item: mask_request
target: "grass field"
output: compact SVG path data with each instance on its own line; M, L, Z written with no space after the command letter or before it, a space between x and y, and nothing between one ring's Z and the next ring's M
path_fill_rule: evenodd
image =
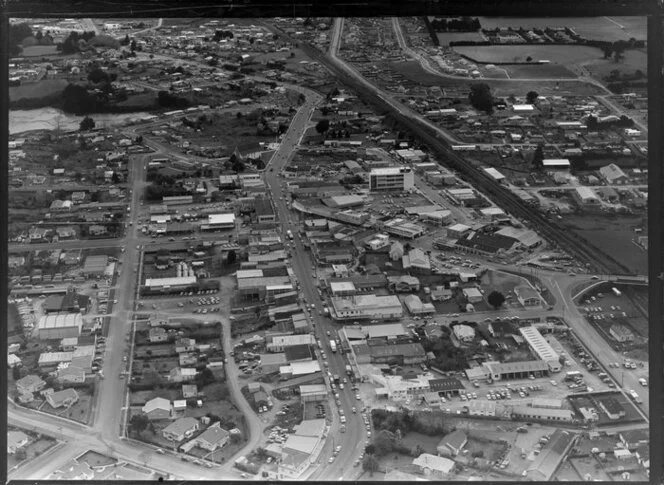
M547 64L545 65L527 65L505 66L499 66L508 72L510 78L515 79L521 78L528 79L542 78L543 79L567 78L568 79L578 77L563 65L555 64Z
M646 37L646 17L618 17L570 18L521 18L499 17L480 17L482 28L491 29L498 27L527 28L544 28L569 27L581 35L589 39L610 41L627 40L631 37L644 41Z
M21 53L21 57L33 57L46 56L58 54L57 47L54 45L46 45L42 46L36 45L34 46L25 47Z
M460 54L467 56L477 62L483 63L500 62L526 62L527 58L531 57L533 61L544 60L548 60L552 63L561 64L568 64L602 57L602 53L600 49L592 47L584 46L542 45L506 45L502 46L460 46L454 47L454 51Z
M599 88L591 84L574 81L521 81L494 79L473 80L469 79L454 79L437 76L424 71L416 60L389 64L393 70L401 74L408 79L429 86L438 86L442 88L466 88L473 82L480 82L488 84L492 88L494 96L508 96L512 94L519 96L530 90L535 90L542 95L552 94L563 95L568 92L577 95L591 95L604 94Z
M626 218L618 218L614 219L568 216L563 223L604 252L632 270L635 274L648 274L648 261L647 252L637 247L632 241L635 236L634 232L629 229L634 220Z
M617 70L622 73L633 75L636 70L640 70L647 74L647 54L645 50L629 50L625 52L624 57L619 63L611 59L599 59L590 63L586 64L586 68L592 73L593 77L599 79L603 79L609 75L613 70Z
M66 80L60 79L55 79L51 80L47 79L39 82L23 84L24 85L9 88L9 95L10 101L15 101L24 98L35 98L42 97L57 93L63 90L68 84Z

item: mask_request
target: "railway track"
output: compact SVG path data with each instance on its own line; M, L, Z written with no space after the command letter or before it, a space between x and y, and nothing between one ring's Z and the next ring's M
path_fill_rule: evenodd
M309 56L323 65L340 80L354 89L365 101L369 102L383 111L391 114L397 122L410 131L439 156L445 163L462 175L464 179L497 203L503 208L517 217L531 222L536 230L547 240L554 243L567 252L588 264L591 270L605 274L632 274L631 270L581 237L548 220L540 211L525 204L519 198L506 188L498 185L485 173L465 160L452 150L448 142L437 132L416 117L397 112L385 99L358 81L339 66L328 56L309 44L300 44L300 48ZM282 31L284 37L290 37Z

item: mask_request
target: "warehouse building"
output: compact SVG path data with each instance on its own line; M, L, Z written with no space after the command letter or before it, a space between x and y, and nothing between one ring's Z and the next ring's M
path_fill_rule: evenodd
M80 313L71 313L67 314L47 315L41 317L38 323L37 328L39 338L43 340L60 340L64 338L75 337L80 336L83 324L83 320Z
M514 419L518 419L544 421L565 422L572 422L574 419L574 414L572 410L565 409L540 408L525 406L513 406L511 415Z
M225 214L209 214L207 222L201 225L201 230L210 230L231 229L235 227L235 215L233 213L229 213Z
M108 263L108 255L98 255L96 256L90 256L86 257L84 265L83 270L84 275L88 278L97 277L103 276L106 270Z
M280 352L288 347L306 345L312 345L316 344L314 335L308 334L300 334L298 335L291 335L267 336L266 337L268 341L267 346L267 350L271 352Z
M519 331L531 350L538 358L547 363L551 372L559 372L562 367L559 356L535 327L521 327Z
M526 307L541 306L542 301L539 295L536 290L531 287L527 285L521 285L514 288L514 292L520 304Z
M403 314L403 308L397 296L393 295L386 296L366 295L358 295L347 298L341 298L335 297L331 299L331 315L334 320L342 320L377 319L381 320L402 318Z
M323 384L318 384L314 385L302 385L299 387L300 395L302 402L312 402L326 400L328 395L327 387Z
M368 347L371 362L375 364L392 364L403 365L422 364L426 359L426 353L420 343L399 343L401 344L373 345Z
M273 353L271 354L260 354L260 365L261 369L264 374L268 374L279 371L280 367L287 363L287 361L284 353Z
M146 278L144 287L150 290L167 292L172 291L180 291L186 288L193 287L196 283L198 279L194 276L188 276L184 277L177 277L155 278Z
M582 186L580 187L575 187L572 193L573 198L579 205L584 206L596 206L600 205L600 200L593 190L587 187Z
M486 362L482 365L487 368L489 372L489 377L494 380L522 379L526 379L531 375L538 377L548 375L549 371L549 365L545 362L538 359L533 361L511 362L507 363L491 362Z

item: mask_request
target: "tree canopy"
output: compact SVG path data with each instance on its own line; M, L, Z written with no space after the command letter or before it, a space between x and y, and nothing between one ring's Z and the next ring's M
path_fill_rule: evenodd
M493 104L494 102L490 87L484 83L477 83L470 86L469 100L472 106L477 109L490 114L493 110Z
M95 128L95 124L94 120L91 117L87 116L80 122L79 130L82 131L89 131Z
M498 308L504 303L506 299L504 295L500 292L496 290L494 290L488 295L487 300L490 305L497 309Z

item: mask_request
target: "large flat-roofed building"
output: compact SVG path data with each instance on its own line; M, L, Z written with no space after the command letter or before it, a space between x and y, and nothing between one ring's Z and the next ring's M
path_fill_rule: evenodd
M331 316L336 320L371 319L395 319L403 317L403 308L399 299L394 295L385 296L367 295L358 295L346 298L341 298L335 297L331 299Z
M156 289L183 288L191 286L196 283L197 280L195 276L187 276L185 277L177 277L155 278L147 278L145 281L145 286L151 289Z
M391 220L384 223L383 230L388 233L397 236L410 239L414 239L424 234L426 230L424 226L407 220L402 218L397 218L392 220Z
M404 167L387 167L383 168L375 168L370 171L370 191L374 192L389 191L406 191L414 188L414 174L411 168Z
M519 331L531 350L538 358L547 363L551 372L559 372L562 367L558 353L554 351L552 347L535 327L521 327Z
M571 422L574 420L574 413L568 409L559 409L543 408L524 406L514 406L512 409L512 416L519 419L528 419L542 421Z
M95 256L90 256L86 257L83 269L83 273L88 277L98 276L102 276L105 272L106 268L108 264L108 255L97 255Z
M299 386L301 400L304 402L319 401L326 400L328 395L327 387L323 384L317 384L313 385L303 385Z
M296 335L279 335L268 337L267 350L271 352L282 352L286 347L305 345L312 345L316 344L314 335L308 334L300 334Z
M355 295L357 291L355 285L350 281L331 281L329 284L330 290L333 296L338 297L344 297L351 296Z
M38 323L37 328L39 338L43 340L50 340L55 339L60 340L64 338L75 337L80 336L83 323L82 317L80 313L71 313L67 314L49 315L41 317Z
M235 214L231 213L224 214L209 214L207 222L207 228L211 230L218 229L229 229L235 227Z
M368 347L372 363L381 364L388 364L395 363L401 365L422 364L426 359L426 353L420 343L402 343L400 344L374 345Z
M505 363L493 362L486 362L482 365L489 370L489 376L494 380L521 379L525 379L532 375L536 377L549 374L549 366L546 362L539 360L530 361Z

